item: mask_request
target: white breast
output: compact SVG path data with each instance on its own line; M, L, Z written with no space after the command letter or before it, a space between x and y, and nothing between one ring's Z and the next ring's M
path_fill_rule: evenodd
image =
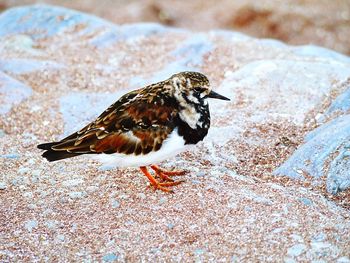
M189 146L185 146L184 138L178 135L177 129L175 129L163 143L162 147L156 152L151 152L145 155L136 155L132 154L128 155L119 153L109 154L99 154L94 156L93 158L108 166L123 167L135 167L146 166L152 164L156 164L162 161L173 157L186 149Z

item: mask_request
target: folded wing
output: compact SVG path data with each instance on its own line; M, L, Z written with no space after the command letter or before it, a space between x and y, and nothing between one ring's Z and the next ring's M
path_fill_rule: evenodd
M79 131L69 136L58 142L43 144L39 145L38 148L48 150L42 155L50 161L58 160L83 154L114 153L120 153L140 155L159 150L163 142L174 129L174 120L178 112L176 107L171 104L167 104L156 96L141 98L137 96L138 92L135 91L125 95L118 101L112 105L93 122L89 124Z

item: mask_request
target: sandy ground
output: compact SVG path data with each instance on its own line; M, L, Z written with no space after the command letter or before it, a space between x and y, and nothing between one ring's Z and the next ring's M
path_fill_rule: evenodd
M125 35L121 40L108 38L110 25L89 31L89 26L78 21L63 31L37 38L31 37L33 33L15 33L10 36L2 36L1 46L2 70L7 77L30 88L32 93L19 103L14 101L10 110L2 114L0 121L0 152L1 156L0 193L1 218L0 223L0 260L5 262L22 261L153 261L157 262L230 261L283 261L290 262L315 260L349 262L350 252L349 190L334 197L325 191L324 178L296 180L273 176L272 171L285 161L303 141L305 134L317 126L314 121L316 114L324 109L333 93L339 94L350 75L348 63L338 60L327 53L316 56L307 54L278 42L251 39L234 33L217 32L197 34L187 31L168 29L158 32L155 25L146 36ZM146 178L136 169L110 169L86 158L77 158L55 163L47 163L36 148L37 143L58 139L92 119L119 94L170 75L175 70L199 69L208 76L216 90L232 99L230 104L211 101L212 127L206 140L191 150L163 163L167 168L185 168L190 172L182 178L187 181L176 188L173 195L150 189ZM62 23L70 17L69 13L65 16L57 15L55 23ZM134 25L144 33L145 25Z

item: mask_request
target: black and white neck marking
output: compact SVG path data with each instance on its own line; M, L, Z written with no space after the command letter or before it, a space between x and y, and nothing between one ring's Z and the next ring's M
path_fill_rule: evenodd
M179 135L183 137L185 141L185 144L195 144L204 139L207 134L210 127L210 116L208 102L206 97L199 91L179 88L174 90L174 96L178 103L179 107L179 113L176 122L176 126L178 126L178 131ZM175 84L179 85L179 81ZM185 83L188 85L190 83Z

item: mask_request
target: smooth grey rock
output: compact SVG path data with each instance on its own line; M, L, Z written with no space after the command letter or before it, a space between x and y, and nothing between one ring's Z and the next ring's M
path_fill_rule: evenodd
M316 178L323 176L327 176L327 189L330 193L335 194L340 191L347 189L350 185L350 173L349 148L348 143L350 139L350 115L343 115L323 125L309 133L306 137L306 143L299 147L287 161L274 171L274 174L279 175L286 175L292 178L304 178L298 171L304 171ZM335 158L330 160L330 168L327 174L324 171L325 162L328 161L336 150L340 152Z

